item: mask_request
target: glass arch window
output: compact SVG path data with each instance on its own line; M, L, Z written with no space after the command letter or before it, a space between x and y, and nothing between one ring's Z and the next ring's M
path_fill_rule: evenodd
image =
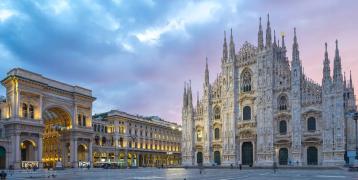
M283 95L281 96L280 96L278 101L279 109L280 111L287 110L288 104L287 97Z
M251 74L248 70L244 70L244 71L241 75L241 91L243 92L247 92L251 91Z
M310 131L315 131L316 129L316 119L313 117L309 117L307 121L307 130Z
M29 107L29 114L31 119L34 119L34 107L35 106L31 105Z
M281 135L285 135L287 132L287 122L285 120L281 120L279 123L279 131Z
M27 109L27 105L28 104L24 103L22 105L22 116L25 118L29 117L28 116Z
M219 128L215 128L214 132L214 136L215 140L218 140L220 137L220 132Z
M243 109L243 120L251 120L251 107L247 106L246 105Z
M215 120L219 120L220 118L220 112L221 114L220 109L218 106L214 108L214 118Z

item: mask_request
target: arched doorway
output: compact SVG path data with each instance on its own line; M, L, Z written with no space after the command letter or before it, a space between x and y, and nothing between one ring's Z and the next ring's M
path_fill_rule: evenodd
M318 151L316 147L308 147L307 150L307 164L310 165L317 165L318 163Z
M198 165L202 165L203 161L203 153L201 152L197 152L197 163Z
M44 167L55 167L57 161L60 161L63 166L70 166L69 160L70 148L68 147L69 141L65 141L63 137L65 134L68 135L68 130L72 128L72 123L70 114L65 110L61 108L57 107L52 107L45 110L42 115L44 122L45 127L44 131L43 140L43 153L42 157L44 165Z
M0 146L0 169L6 169L6 151L4 147Z
M251 142L244 142L242 145L242 164L245 165L252 165L253 163L253 146Z
M282 165L287 165L288 163L288 149L286 148L280 148L279 153L279 164Z
M37 160L35 158L36 145L33 141L27 140L26 140L22 142L20 146L21 150L21 161L33 161Z
M221 163L221 158L220 151L215 151L214 154L214 162L217 164L215 165L220 165Z
M82 145L79 145L77 150L78 156L78 161L80 161L84 162L88 160L88 156L87 158L88 155L87 148L84 144L80 144Z

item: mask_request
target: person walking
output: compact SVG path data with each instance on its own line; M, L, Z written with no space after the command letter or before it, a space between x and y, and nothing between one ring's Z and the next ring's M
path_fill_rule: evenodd
M276 172L276 171L278 167L277 168L277 163L275 161L273 164L273 170L275 174Z

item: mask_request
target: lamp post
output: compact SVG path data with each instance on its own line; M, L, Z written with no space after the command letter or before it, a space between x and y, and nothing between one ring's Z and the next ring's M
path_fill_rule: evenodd
M353 118L355 122L355 130L356 136L355 134L356 142L356 155L355 159L358 159L358 135L357 126L358 116L358 112L355 112L353 116Z

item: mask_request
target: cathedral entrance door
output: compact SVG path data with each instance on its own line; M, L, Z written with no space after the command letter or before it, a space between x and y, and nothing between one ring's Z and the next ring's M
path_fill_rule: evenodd
M6 152L5 148L0 146L0 169L5 169L6 167Z
M242 145L242 164L245 165L252 165L253 163L253 146L251 142L244 142Z
M219 151L215 151L214 154L214 162L217 164L215 165L220 165L221 163L220 152Z
M318 152L316 147L308 147L307 152L307 164L310 165L317 165L318 163Z
M203 161L203 153L202 152L198 152L197 155L197 163L198 165L202 165Z
M281 148L279 151L279 164L282 165L287 165L288 163L288 149L286 148Z

